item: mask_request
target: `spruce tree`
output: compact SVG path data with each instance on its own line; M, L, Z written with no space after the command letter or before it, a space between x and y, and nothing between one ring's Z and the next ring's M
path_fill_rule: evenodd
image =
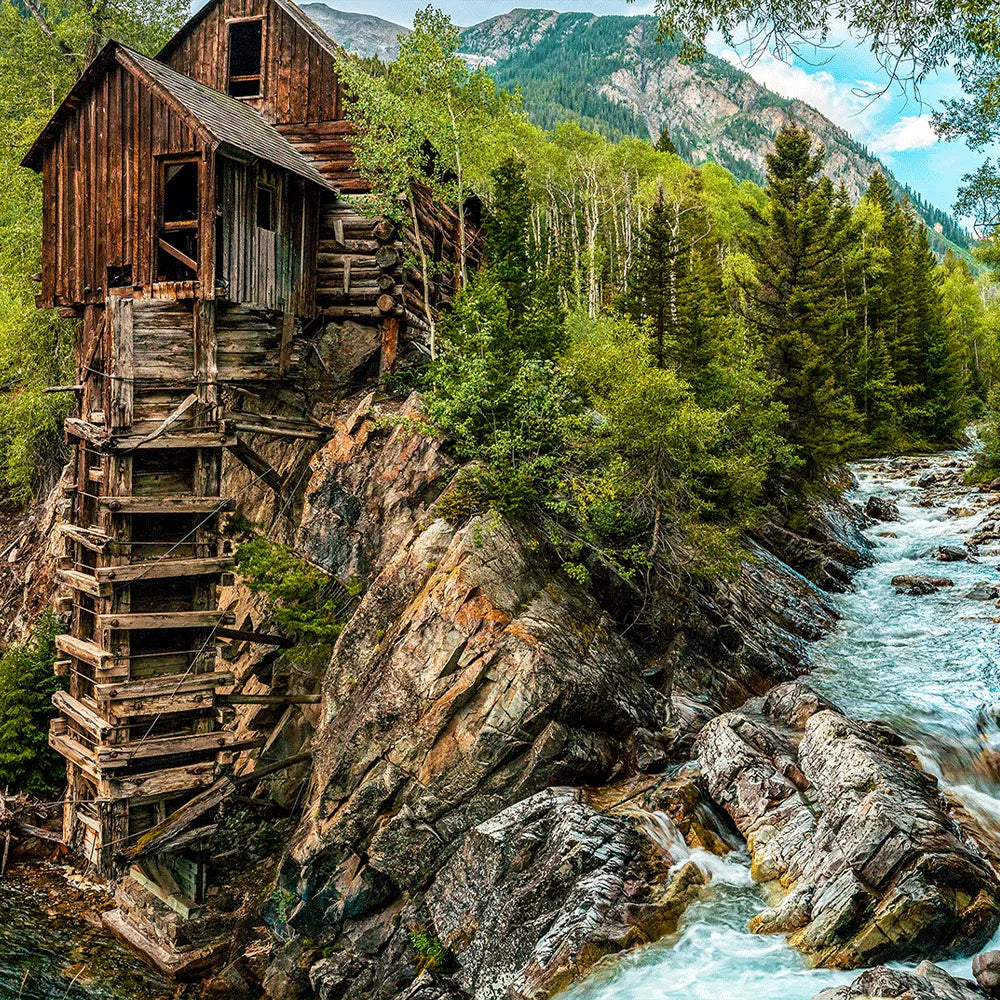
M707 310L716 308L722 275L716 277L717 289L714 295L706 286L713 262L700 256L700 249L711 234L711 226L696 181L691 188L683 187L667 198L661 186L638 240L638 244L623 304L627 312L637 321L649 323L654 358L658 367L673 366L686 378L694 378L707 362L711 353L706 325Z
M933 443L947 443L957 440L966 421L962 397L963 383L964 350L959 338L953 335L946 322L941 290L943 273L929 244L926 226L921 224L914 229L912 247L914 267L911 297L918 333L922 390L919 396L919 407L914 416L915 429Z
M822 145L814 149L809 130L786 126L777 136L774 150L767 158L767 207L762 211L752 205L746 206L757 227L743 234L743 246L754 265L754 277L745 287L749 321L758 334L772 375L778 382L777 397L786 408L785 435L800 457L802 478L811 483L820 480L826 470L849 454L857 439L858 417L845 385L838 382L835 367L844 367L840 341L844 325L842 256L848 236L845 208L828 179L821 176L824 153Z
M660 152L678 155L678 151L666 127L664 127L654 147Z
M530 215L532 205L524 162L510 156L493 171L494 200L484 222L488 276L498 285L507 310L507 348L537 357L554 357L565 345L564 312L558 300L556 277L545 265L531 238Z

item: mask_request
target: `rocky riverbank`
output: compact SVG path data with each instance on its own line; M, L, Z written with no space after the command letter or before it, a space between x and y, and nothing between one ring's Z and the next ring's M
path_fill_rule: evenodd
M884 725L819 684L797 681L816 664L815 652L836 639L854 576L867 581L909 514L907 491L919 491L919 510L970 525L966 539L943 537L929 550L960 549L966 558L910 560L895 575L948 577L952 587L879 586L911 606L963 596L996 527L981 515L996 496L960 488L961 463L950 458L873 467L887 489L866 489L857 503L831 497L804 532L768 523L752 538L739 576L713 586L694 577L658 607L659 629L637 629L615 587L570 581L543 534L491 517L453 525L436 514L456 469L422 422L418 398L395 402L366 394L341 408L332 438L312 454L286 443L261 450L300 489L280 507L257 486L243 492L244 513L274 520L275 534L359 594L328 666L321 672L322 706L292 707L273 723L271 744L289 755L311 746L314 766L306 794L295 775L270 792L302 815L274 887L244 901L229 967L204 989L206 995L331 1000L542 1000L603 969L581 995L600 996L600 976L638 967L668 945L683 951L720 898L736 900L734 926L742 935L749 919L770 955L786 938L816 965L839 967L982 948L995 929L1000 911L989 830L965 799L928 777L925 758L906 749L911 730ZM250 644L233 644L228 661L246 691L274 656ZM229 600L239 622L267 631L268 607L237 586ZM692 968L684 997L717 996L710 955ZM769 892L763 903L750 881L750 872ZM230 492L239 493L239 467L232 467ZM984 613L990 601L960 598ZM976 758L988 773L988 746ZM943 774L955 754L941 753Z

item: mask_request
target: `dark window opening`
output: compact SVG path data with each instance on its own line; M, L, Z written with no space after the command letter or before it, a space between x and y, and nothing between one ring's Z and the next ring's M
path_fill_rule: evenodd
M272 189L260 184L257 189L256 222L258 228L271 231L275 230L274 217L274 193Z
M197 277L199 248L198 229L199 221L199 167L197 161L187 160L162 163L161 222L157 246L156 275L158 281L189 281Z
M198 217L198 164L193 161L184 161L164 164L163 205L163 221L168 224L172 223L196 221Z
M262 94L263 38L263 19L230 22L228 26L229 49L228 66L228 93L235 97L256 97Z
M109 265L107 269L107 287L110 289L131 288L133 283L132 265L129 264L125 265Z

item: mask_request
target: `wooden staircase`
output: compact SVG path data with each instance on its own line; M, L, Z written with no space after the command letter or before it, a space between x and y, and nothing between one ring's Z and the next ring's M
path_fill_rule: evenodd
M67 761L68 793L64 813L64 841L83 852L102 872L113 873L132 842L217 778L217 767L243 746L222 725L216 696L233 686L233 674L217 666L216 628L232 623L218 604L218 589L234 562L222 539L220 520L235 504L220 494L222 452L234 440L225 430L218 404L218 351L215 335L215 303L108 298L105 309L88 308L78 355L82 387L80 417L66 421L75 472L72 522L63 529L64 549L60 562L61 608L70 612L71 632L58 638L58 671L66 676L68 689L52 699L60 715L52 721L49 742Z

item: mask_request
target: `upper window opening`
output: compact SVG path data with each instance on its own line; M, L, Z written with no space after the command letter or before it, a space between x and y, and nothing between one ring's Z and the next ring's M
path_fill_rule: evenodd
M274 194L271 188L263 185L258 185L257 192L256 219L258 228L271 231L275 230L274 219Z
M229 52L228 61L228 93L235 97L256 97L262 95L263 39L263 18L230 22L228 26Z

